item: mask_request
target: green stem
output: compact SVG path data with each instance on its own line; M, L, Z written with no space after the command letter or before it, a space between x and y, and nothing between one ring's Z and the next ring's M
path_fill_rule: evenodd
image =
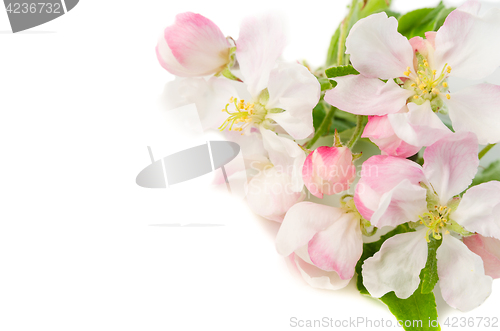
M490 150L496 145L496 143L494 144L489 144L486 146L479 152L478 157L480 159Z
M311 148L314 144L326 131L329 127L333 118L336 108L335 108L331 106L328 107L323 103L326 113L324 118L318 129L312 139L307 143L306 148Z
M352 149L361 136L364 128L363 119L364 121L364 116L362 115L357 115L357 123L356 128L347 146L350 149Z
M347 37L347 33L349 22L350 24L351 17L356 6L358 0L352 0L352 2L350 6L348 14L344 19L341 24L340 31L340 35L338 48L337 59L337 66L339 66L343 65L344 60L343 62L345 51L345 42Z

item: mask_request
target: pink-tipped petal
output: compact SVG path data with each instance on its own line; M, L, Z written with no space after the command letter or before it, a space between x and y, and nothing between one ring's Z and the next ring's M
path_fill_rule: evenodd
M449 217L464 227L469 231L478 233L484 236L493 237L500 240L500 181L490 181L473 187L466 191L461 200L457 209Z
M269 14L261 17L247 17L241 24L239 37L236 43L237 47L236 54L239 65L245 82L248 86L249 91L253 97L257 97L262 90L267 87L270 72L275 65L276 61L281 55L287 43L283 21L280 17L273 14Z
M308 252L312 262L321 269L328 271L336 271L341 279L351 279L354 274L356 265L363 251L363 242L360 227L359 217L356 217L354 213L345 213L342 217L338 219L326 229L316 234L309 243Z
M416 163L409 160L388 156L373 156L363 163L361 174L361 178L357 185L354 197L355 204L362 215L368 219L372 219L375 211L379 209L390 212L398 209L389 208L392 200L399 205L404 205L406 200L419 208L422 204L421 197L425 200L425 195L423 195L421 190L426 191L420 186L420 182L427 183L427 182L421 167ZM412 196L405 196L406 192L413 191ZM408 182L399 187L396 187L404 181ZM381 216L378 214L377 219Z
M414 103L408 103L408 112L403 113L389 114L388 117L396 135L408 144L415 146L429 146L446 136L452 133L432 110L429 101L424 102L421 106Z
M373 297L379 298L389 292L394 291L398 298L405 299L411 296L419 286L420 280L419 274L426 263L428 254L427 242L425 238L426 229L414 232L410 232L396 235L386 240L378 252L373 257L366 259L362 267L363 284Z
M464 6L460 7L449 14L443 25L437 32L435 40L436 49L435 54L436 68L439 72L446 64L452 68L451 75L472 80L481 79L492 73L500 64L500 43L498 43L495 36L500 35L500 8L492 8L483 16L477 15L480 6L477 1L469 1Z
M383 155L388 155L406 158L415 154L421 149L421 146L414 146L407 143L396 135L389 119L388 115L383 116L370 116L361 137L368 138L379 147Z
M220 30L213 22L201 15L189 12L177 14L175 23L165 29L163 38L161 38L157 48L157 55L160 62L164 68L176 75L183 76L202 76L219 72L229 63L229 49L230 45Z
M276 68L271 71L268 85L269 99L266 105L266 109L280 108L286 110L281 113L273 113L266 115L275 121L288 133L295 139L305 139L314 132L312 114L312 110L319 101L321 88L318 81L310 71L302 65L294 63L288 64L282 63Z
M335 80L338 83L336 87L326 92L325 97L325 101L334 106L344 111L359 115L384 115L397 112L406 104L406 100L414 94L414 92L401 88L391 79L385 83L379 79L366 77L362 75L346 75L348 76L336 77Z
M279 254L286 257L299 248L307 244L317 233L325 230L339 219L345 213L342 209L310 202L299 202L289 209L284 219L276 238L276 247Z
M482 259L477 255L471 252L464 243L449 234L444 234L441 246L437 250L437 264L439 279L439 283L444 300L452 307L464 311L469 311L479 306L491 294L492 286L492 278L485 275Z
M439 197L442 205L444 205L454 196L465 190L471 183L477 171L479 163L478 154L478 144L476 136L471 133L455 133L444 138L424 150L424 161L423 169L426 176Z
M485 237L478 234L473 236L465 237L463 239L464 244L474 253L478 255L482 258L484 265L485 274L495 279L500 278L500 240L493 238Z
M373 225L377 227L390 226L394 227L400 224L417 221L419 216L427 211L426 190L420 186L412 184L409 180L405 179L390 191L382 195L378 207L373 214L370 220Z
M408 66L413 67L413 50L408 40L397 31L398 22L394 17L387 17L387 14L382 12L368 16L369 17L360 20L354 24L346 40L346 53L350 55L350 59L354 67L362 74L368 77L386 79L391 79L399 77L403 77Z
M480 144L496 143L500 141L500 112L497 107L500 103L500 86L491 84L484 83L468 87L451 94L450 100L446 100L449 110L449 114L453 124L455 131L463 131L475 133Z

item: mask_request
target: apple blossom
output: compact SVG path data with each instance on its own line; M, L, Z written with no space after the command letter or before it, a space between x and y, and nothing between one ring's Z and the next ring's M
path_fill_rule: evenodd
M232 61L231 54L232 50L229 42L224 36L221 31L213 22L201 15L190 12L177 14L175 23L164 30L164 34L159 40L156 49L157 58L164 69L177 76L186 77L202 76L219 73L225 69Z
M465 311L478 307L491 293L492 278L486 275L481 258L469 250L459 238L477 232L483 235L500 238L500 219L497 212L500 202L500 182L494 181L478 185L469 189L461 199L458 195L470 185L479 165L477 140L473 133L458 133L442 139L425 150L423 167L409 160L387 156L374 156L363 164L363 168L354 199L359 212L375 226L380 227L389 225L394 226L408 222L416 222L416 231L396 235L385 241L379 252L364 262L362 271L364 284L372 296L379 297L392 290L400 298L407 298L418 288L420 281L419 275L427 260L427 243L430 237L443 241L437 251L437 266L441 291L444 299L450 306Z
M354 269L362 253L363 245L361 226L361 216L355 211L352 199L341 208L339 208L308 202L300 202L291 207L285 217L276 238L276 245L278 253L283 256L288 256L293 253L300 254L302 248L306 245L311 264L325 271L335 271L341 280L350 280L354 274Z
M429 145L445 136L448 130L437 116L436 112L449 113L455 131L466 131L476 133L480 144L500 142L500 112L496 111L500 97L500 86L483 83L455 92L449 92L448 78L453 76L470 79L481 79L494 71L500 64L500 45L489 38L500 34L500 9L496 8L490 10L483 16L477 16L481 5L477 1L471 0L449 14L441 28L436 32L426 32L426 39L415 37L409 41L397 31L397 20L393 17L387 17L387 13L379 13L360 20L353 26L346 40L346 52L350 57L353 66L360 74L334 78L339 85L326 93L325 100L339 109L356 114L365 115L387 115L397 135L406 142L412 145ZM407 129L418 125L418 129L412 133ZM409 109L401 111L407 104Z
M353 155L348 147L335 147L321 146L310 153L307 157L303 167L302 174L305 185L312 194L321 199L324 194L330 195L339 193L348 189L350 185L354 180L356 173L356 169L353 163Z

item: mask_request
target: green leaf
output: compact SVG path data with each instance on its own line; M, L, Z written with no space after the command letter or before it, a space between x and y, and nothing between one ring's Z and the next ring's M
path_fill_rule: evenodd
M422 284L414 293L413 295L406 299L400 299L392 292L388 293L379 299L386 304L391 312L402 325L406 331L442 330L437 322L437 311L434 293L422 294L421 291Z
M479 184L494 180L500 181L500 160L499 160L492 162L489 166L479 173L476 176L473 180L471 186L479 185Z
M328 130L325 131L324 136L332 134L337 130L340 133L350 129L356 126L356 115L344 112L337 109ZM313 124L316 133L323 120L326 115L326 111L321 101L313 110Z
M332 37L330 43L327 55L326 64L326 66L330 66L336 63L337 62L338 46L340 35L340 25L339 25Z
M383 10L383 12L385 12L388 16L389 17L395 17L396 19L400 19L398 18L402 15L400 13L392 11L393 10Z
M329 79L325 78L317 78L319 83L320 83L321 88L321 92L322 91L328 90L332 88L332 86Z
M431 293L439 279L437 269L437 261L436 254L438 247L442 244L442 239L438 240L431 236L430 237L430 241L428 244L428 256L426 264L424 268L422 269L420 277L422 280L421 289L421 293L424 294Z
M328 78L332 78L349 75L357 75L360 73L351 65L346 65L344 66L337 66L329 68L325 70L325 73Z
M440 326L437 323L437 313L434 293L422 293L423 281L418 288L408 299L400 299L392 291L379 299L386 304L393 315L401 322L404 329L408 331L425 330L440 330ZM402 233L416 231L403 223L390 232L383 236L378 241L371 243L365 243L363 246L363 253L355 268L358 275L357 280L357 287L361 294L369 295L369 293L363 284L362 273L362 265L367 258L372 257L375 253L379 251L383 243L392 236Z
M423 8L412 11L405 14L400 17L398 21L398 32L399 32L409 39L416 36L425 37L425 32L434 31L434 27L436 23L436 19L444 8L444 6L441 2L436 8Z
M360 9L358 16L358 19L364 18L372 14L384 11L389 9L391 2L391 0L368 0L365 5L361 7L361 11ZM364 1L360 1L361 3Z
M439 13L435 21L434 25L433 30L436 31L444 24L445 20L450 13L457 8L453 7L449 7L451 8L443 8Z

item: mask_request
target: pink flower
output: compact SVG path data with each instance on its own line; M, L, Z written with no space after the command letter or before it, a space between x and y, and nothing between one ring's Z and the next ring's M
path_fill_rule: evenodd
M480 234L476 234L476 235L465 237L463 241L466 246L473 252L481 257L484 263L485 274L495 279L500 278L500 240L494 238L481 236Z
M405 142L395 134L387 115L383 116L372 116L368 117L368 122L364 129L362 136L364 138L368 138L379 147L383 155L388 155L406 158L415 154L420 150L421 146L413 146Z
M177 76L185 77L202 76L219 73L231 62L230 55L230 50L231 46L220 30L213 22L201 15L189 12L177 14L175 23L164 30L164 34L159 40L156 49L157 58L164 69Z
M350 149L346 147L333 147L321 146L309 154L306 159L303 167L302 174L305 185L312 194L319 198L323 198L323 194L331 195L339 193L348 189L355 177L356 169L353 163L353 158Z
M288 256L293 253L297 254L305 261L310 260L313 265L325 271L335 272L341 280L348 280L353 277L356 265L362 253L363 245L360 223L360 216L357 212L344 208L337 208L309 202L300 202L291 207L284 219L276 238L276 245L278 253L283 256Z
M412 221L417 231L396 235L384 242L380 251L364 262L362 272L365 286L373 297L380 297L393 290L399 298L407 298L418 288L420 281L419 275L427 260L427 244L430 236L443 241L437 251L437 264L440 288L444 299L451 306L466 312L480 305L491 294L492 278L486 275L481 258L469 250L460 238L474 232L500 239L500 182L494 181L471 187L460 199L459 194L468 188L475 176L479 162L477 138L471 133L458 133L447 137L428 147L423 154L425 162L423 167L409 160L387 156L374 156L364 163L360 180L357 186L354 199L359 212L375 226L395 226Z
M450 13L442 27L436 32L426 32L426 40L416 36L409 41L397 31L397 20L381 12L360 20L354 25L346 41L346 53L350 54L351 63L361 74L334 78L339 85L326 93L325 100L339 109L356 114L381 116L387 114L397 137L412 145L429 146L450 132L437 116L436 112L449 113L455 131L474 132L481 144L500 142L500 113L497 108L500 98L500 86L489 84L480 84L455 92L449 92L448 78L452 76L474 80L482 79L494 71L500 64L500 44L492 37L500 34L500 10L496 8L489 11L483 16L478 16L480 5L478 1L472 0ZM409 109L400 112L407 104Z

